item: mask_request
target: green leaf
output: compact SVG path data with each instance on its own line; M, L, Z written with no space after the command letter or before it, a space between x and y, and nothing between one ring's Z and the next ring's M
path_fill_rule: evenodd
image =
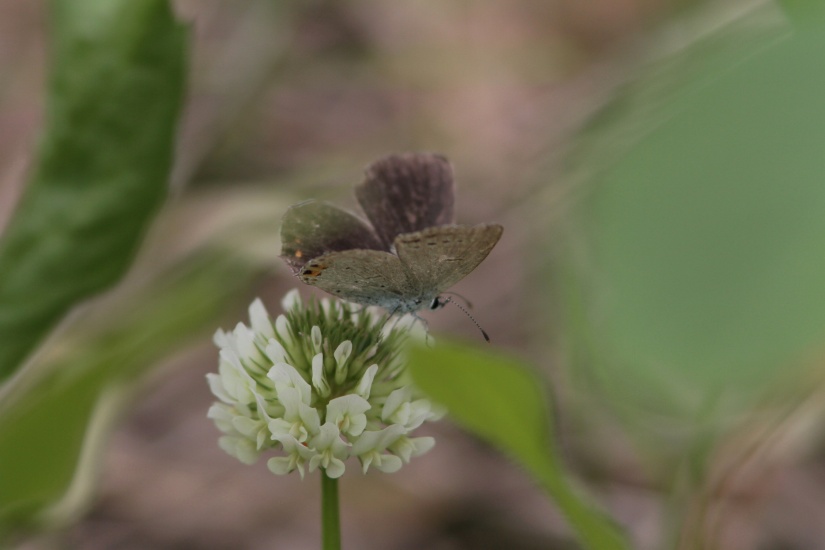
M778 5L785 11L789 18L797 24L798 28L805 29L805 28L821 26L825 19L825 4L820 0L778 0Z
M109 311L84 322L62 337L57 348L59 356L36 370L41 376L33 383L24 382L11 390L0 410L0 532L24 525L65 519L47 511L64 497L80 471L97 470L80 460L97 462L101 448L89 452L85 449L101 397L112 388L132 388L136 380L160 360L205 330L212 330L228 302L245 290L257 267L214 253L202 252L170 271L159 274L155 281L109 307ZM71 508L83 503L73 502L61 508L61 514L70 516L78 511ZM99 413L112 416L111 407L104 407Z
M653 128L611 168L592 182L577 214L588 240L587 267L578 273L586 302L577 310L588 312L590 334L587 339L605 362L600 370L606 388L621 394L620 399L670 413L697 415L725 398L763 392L782 376L792 375L792 367L821 346L825 332L825 247L821 246L825 228L825 87L825 34L821 31L767 39L747 57L721 67L717 62L726 52L706 56L706 71L672 97ZM623 115L631 121L637 113L629 110Z
M171 162L175 128L183 97L187 32L173 19L168 0L51 0L52 62L47 101L46 128L31 181L0 242L0 373L0 380L7 378L72 305L116 282L127 268L150 219L164 199Z
M629 548L628 544L611 520L590 506L574 487L560 457L560 453L552 438L550 413L546 405L546 396L541 390L542 385L523 363L508 357L480 352L474 348L439 341L434 349L418 345L410 350L410 369L416 385L436 401L446 406L450 415L457 423L495 446L518 461L537 479L563 512L587 548L602 550Z

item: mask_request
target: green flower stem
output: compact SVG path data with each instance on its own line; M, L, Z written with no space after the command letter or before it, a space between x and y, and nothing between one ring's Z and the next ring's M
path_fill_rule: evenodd
M322 486L322 550L340 550L341 546L340 541L340 526L339 509L338 486L338 480L328 477L325 472L321 472Z

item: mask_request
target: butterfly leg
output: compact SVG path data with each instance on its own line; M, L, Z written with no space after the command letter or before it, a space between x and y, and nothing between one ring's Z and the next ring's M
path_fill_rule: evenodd
M388 328L389 323L391 319L395 316L399 308L397 307L390 311L386 319L382 328L382 333L385 335L389 335L396 327L400 317L396 317L393 321L392 326Z
M414 320L420 322L423 327L425 331L425 342L428 347L435 347L430 345L429 322L425 319L416 313L412 313Z

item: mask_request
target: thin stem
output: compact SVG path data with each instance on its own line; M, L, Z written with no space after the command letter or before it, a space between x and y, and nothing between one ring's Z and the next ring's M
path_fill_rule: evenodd
M322 486L322 550L340 550L341 546L339 510L338 483L337 479L329 478L324 471L321 472Z

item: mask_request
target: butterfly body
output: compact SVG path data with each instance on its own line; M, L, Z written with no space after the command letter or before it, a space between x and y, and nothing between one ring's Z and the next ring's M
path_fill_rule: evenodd
M363 305L379 306L393 313L414 313L425 308L436 309L445 303L438 296L470 273L489 253L500 238L503 228L499 224L457 225L453 223L454 184L449 163L442 156L427 154L409 154L388 156L367 168L365 181L356 190L356 195L372 225L354 215L326 202L308 201L293 206L286 213L281 232L283 246L282 257L302 281L343 299Z

